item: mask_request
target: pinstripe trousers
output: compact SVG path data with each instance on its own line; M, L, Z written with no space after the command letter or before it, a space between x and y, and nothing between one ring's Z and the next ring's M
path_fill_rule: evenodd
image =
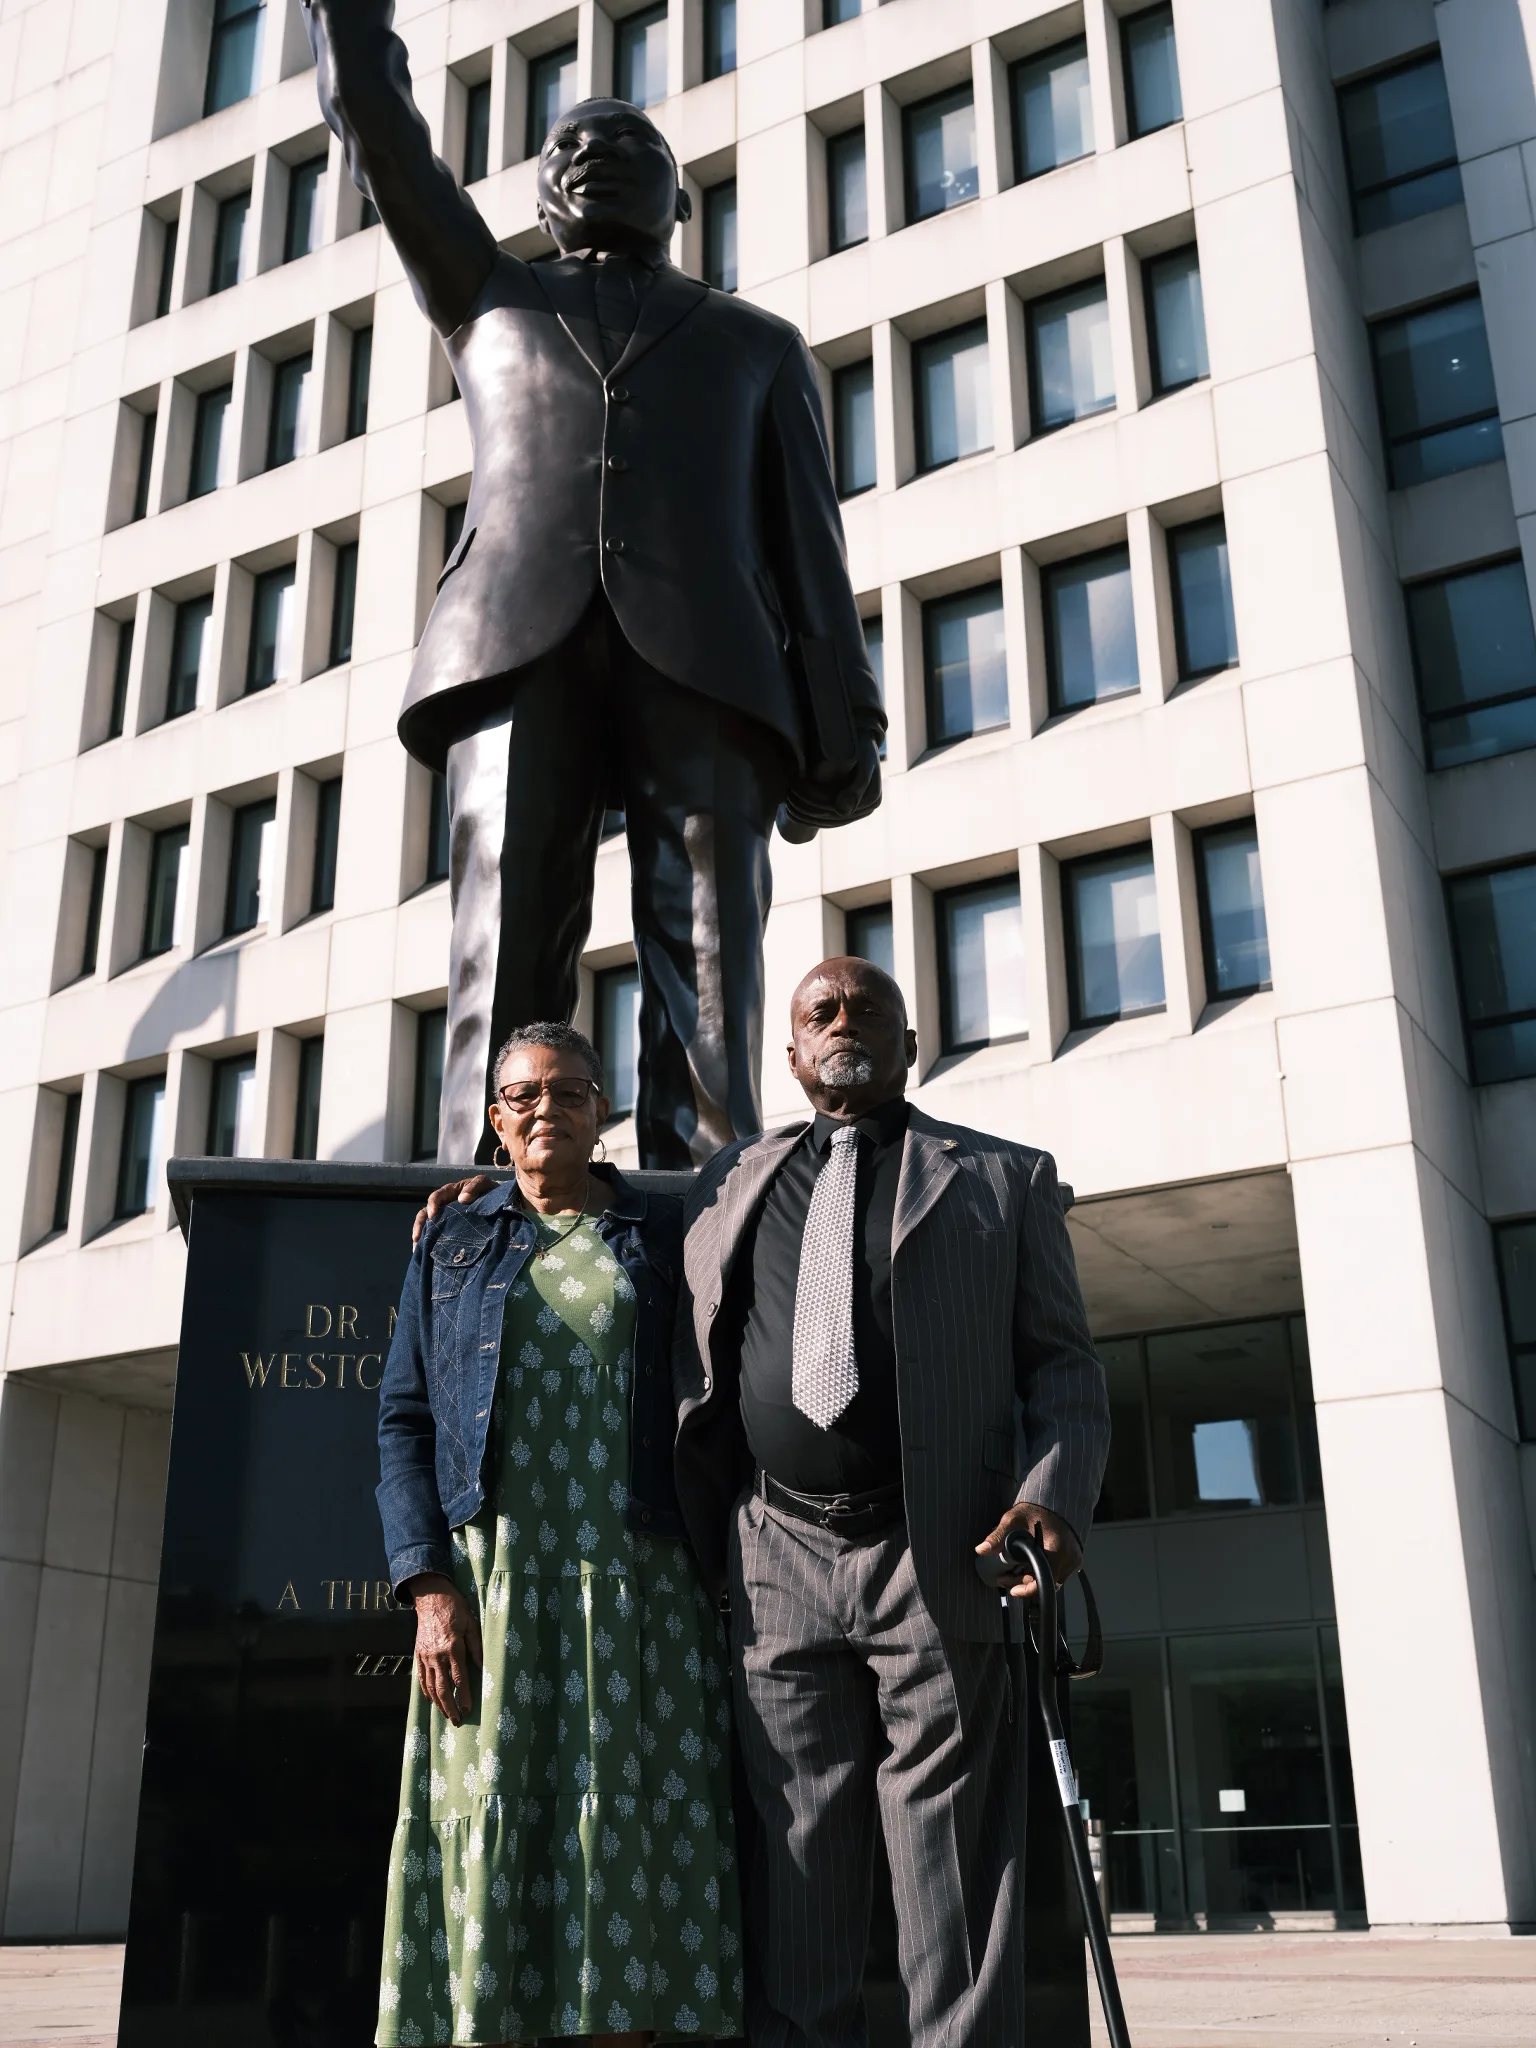
M732 1640L738 1742L758 1823L747 1876L748 2028L753 2048L864 2048L863 1977L870 1925L877 1804L889 1855L912 2048L1018 2048L1023 2038L1024 1952L1021 1922L1024 1827L1023 1722L1015 1721L1005 1646L941 1636L919 1591L904 1525L852 1540L779 1514L750 1493L737 1503L731 1547Z

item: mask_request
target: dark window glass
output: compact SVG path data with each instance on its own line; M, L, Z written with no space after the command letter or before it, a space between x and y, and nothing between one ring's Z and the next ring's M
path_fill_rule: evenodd
M235 286L241 281L244 269L244 242L251 201L250 190L246 190L221 201L217 212L209 293L217 293Z
M231 845L224 920L224 936L231 937L253 929L265 921L269 907L267 903L275 829L276 803L270 797L242 807L234 813L231 829Z
M1128 547L1119 545L1045 569L1042 580L1047 672L1052 712L1065 711L1138 690L1139 681Z
M1063 870L1063 880L1072 1024L1076 1028L1161 1009L1165 1003L1158 906L1151 845L1143 844L1067 864Z
M1401 488L1501 458L1504 451L1496 395L1480 297L1476 293L1371 327L1391 486Z
M734 292L737 288L737 185L734 178L709 187L704 194L705 281L719 290Z
M1455 203L1462 198L1462 185L1442 63L1437 54L1339 89L1339 104L1357 233L1365 234Z
M1493 1083L1536 1075L1536 863L1451 879L1448 892L1473 1081Z
M106 845L90 849L91 865L85 926L82 943L79 979L94 975L97 967L101 921L103 909L108 850Z
M1236 665L1238 656L1224 518L1219 516L1174 529L1168 537L1179 680L1192 680Z
M876 453L873 361L867 359L838 368L833 377L834 440L838 496L846 498L876 487Z
M1001 585L996 583L950 597L929 601L923 609L928 744L935 747L1009 723L1008 688Z
M211 1079L209 1120L206 1144L207 1153L214 1157L251 1156L259 1150L255 1128L256 1061L254 1054L244 1054L215 1063Z
M525 140L525 156L538 156L545 140L558 119L575 103L577 86L577 47L574 43L530 61L528 77L528 113Z
M1275 1320L1152 1336L1146 1340L1157 1500L1160 1513L1220 1511L1246 1507L1297 1505L1301 1500L1290 1361L1283 1322Z
M265 0L215 0L213 28L205 93L204 116L211 115L250 96L255 91L259 70Z
M1099 278L1032 302L1028 308L1030 392L1033 430L1038 434L1115 406L1115 393L1110 330L1104 279Z
M1071 1750L1085 1817L1103 1824L1109 1912L1154 1915L1175 1924L1185 1916L1170 1759L1163 1644L1159 1638L1117 1638L1109 1661L1096 1686L1075 1688L1071 1708Z
M1322 1502L1323 1496L1320 1451L1305 1317L1297 1315L1288 1319L1302 1478L1303 1498L1309 1502Z
M211 594L185 600L176 607L173 627L170 671L168 680L165 716L168 720L191 712L196 705L213 599Z
M967 83L903 109L907 220L909 224L976 198L978 190L976 128L972 89Z
M1338 1632L1335 1626L1322 1626L1318 1631L1323 1671L1323 1687L1335 1808L1335 1829L1342 1882L1341 1906L1347 1911L1363 1916L1366 1902L1353 1779Z
M446 778L434 771L430 777L426 871L425 880L428 885L447 879L450 871L451 848L450 816Z
M322 238L324 193L327 158L323 153L290 168L284 242L284 261L296 260L318 249Z
M868 216L865 130L859 127L830 138L827 144L827 164L830 249L833 253L866 241L868 237Z
M1252 818L1202 831L1196 838L1199 895L1207 994L1213 1000L1270 987L1269 947L1256 824Z
M129 1083L125 1092L123 1135L120 1153L114 1216L116 1221L142 1214L158 1200L163 1157L163 1134L165 1091L165 1075L153 1075Z
M623 809L609 807L604 810L600 826L600 841L605 842L624 833L626 828L626 815Z
M737 0L705 0L705 78L712 79L735 71L737 67Z
M1197 248L1192 244L1146 262L1144 273L1145 300L1154 388L1160 395L1209 376L1200 269Z
M1009 70L1017 176L1022 182L1089 154L1095 149L1089 66L1086 39L1079 37L1014 64Z
M1106 1373L1111 1419L1110 1451L1094 1519L1098 1523L1147 1518L1152 1513L1148 1456L1145 1382L1140 1340L1133 1338L1100 1340L1094 1345Z
M376 204L371 197L364 195L361 203L359 222L359 232L379 224L380 218Z
M663 3L627 17L615 25L615 97L645 108L667 97L667 8Z
M463 533L467 509L467 501L460 501L444 508L444 543L443 552L445 565L458 545Z
M174 219L164 224L161 247L161 257L156 299L156 318L166 317L171 309L175 264L179 238L179 219Z
M315 1159L318 1155L318 1136L324 1048L324 1036L315 1036L300 1041L298 1056L297 1091L293 1148L293 1158L303 1160Z
M1429 766L1439 769L1536 745L1536 640L1523 564L1517 560L1410 586L1406 593L1410 634L1426 728Z
M199 394L196 408L188 498L194 499L218 489L221 480L224 429L232 398L232 385L225 385Z
M845 949L849 956L868 960L894 978L895 968L892 906L888 902L847 911L845 921Z
M270 469L290 462L302 451L308 388L312 365L312 353L306 352L278 364L274 371L266 466Z
M913 345L912 364L918 468L926 472L993 446L987 325L984 318Z
M1025 1034L1027 1017L1022 920L1018 880L1016 876L942 894L937 899L942 1041L946 1054Z
M352 541L339 545L336 550L331 628L328 656L330 666L337 666L350 660L352 653L359 542Z
M145 918L141 956L148 958L167 952L179 941L179 911L183 895L184 876L189 840L189 827L183 824L155 832L151 842Z
M1520 1434L1524 1442L1536 1441L1536 1220L1526 1220L1496 1226L1495 1232Z
M342 778L338 776L318 784L316 800L316 834L310 909L312 915L331 910L334 906L339 842Z
M108 740L119 737L123 734L134 641L134 622L131 618L118 623L114 655L113 678L106 734Z
M135 522L147 516L150 495L157 414L151 411L142 415L139 433L139 445L132 516Z
M371 372L371 360L373 340L373 327L371 323L354 331L352 336L349 366L346 429L346 439L355 438L366 432Z
M855 18L861 12L861 0L823 0L823 28L831 28Z
M883 618L879 615L862 620L865 643L882 705L886 702L884 659ZM881 750L884 753L884 741L882 737Z
M487 79L467 87L465 105L465 136L463 166L463 182L467 185L483 180L488 174L491 114L491 81Z
M411 1159L428 1159L436 1157L446 1041L446 1007L419 1014L413 1096Z
M638 967L631 963L597 973L595 980L596 1045L604 1070L604 1091L609 1099L611 1117L615 1120L633 1113L637 1102L640 1038L641 986Z
M253 580L252 617L246 681L247 693L259 691L287 678L290 669L296 569L291 563L263 573Z
M53 1232L62 1232L68 1228L76 1158L82 1097L78 1092L64 1097L60 1145L60 1152L51 1225Z
M1131 17L1122 23L1122 53L1129 136L1135 139L1180 120L1183 112L1177 61L1172 4L1164 4Z

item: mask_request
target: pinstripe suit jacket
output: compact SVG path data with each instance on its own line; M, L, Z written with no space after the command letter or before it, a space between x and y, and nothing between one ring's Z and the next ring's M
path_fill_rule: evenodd
M914 1106L909 1113L893 1224L892 1297L899 1415L908 1526L918 1583L939 1629L964 1639L1000 1636L999 1603L975 1575L974 1548L1011 1504L1024 1500L1052 1509L1086 1537L1108 1450L1109 1420L1104 1371L1093 1349L1052 1158L1045 1152L926 1116ZM717 1595L725 1585L730 1507L751 1469L737 1399L739 1362L712 1339L742 1234L805 1124L722 1149L701 1171L687 1203L683 1287L675 1327L674 1379L678 1410L676 1476L680 1507L707 1580Z

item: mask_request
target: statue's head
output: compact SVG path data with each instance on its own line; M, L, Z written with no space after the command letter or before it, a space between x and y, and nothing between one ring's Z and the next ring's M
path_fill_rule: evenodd
M691 202L680 184L673 152L653 121L628 102L605 98L580 102L553 125L541 151L537 179L540 221L563 252L587 249L635 249L649 245L667 248L675 224L691 217Z

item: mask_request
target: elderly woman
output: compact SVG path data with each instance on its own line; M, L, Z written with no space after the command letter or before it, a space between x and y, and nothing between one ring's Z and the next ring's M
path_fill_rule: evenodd
M574 2036L634 2048L658 2037L728 2038L741 2032L740 1922L730 1794L727 1663L722 1631L685 1546L672 1485L671 1317L681 1258L681 1201L642 1193L593 1155L608 1107L593 1046L565 1023L519 1028L500 1053L490 1120L516 1176L466 1205L450 1204L426 1226L413 1255L380 1395L381 1508L392 1581L417 1612L416 1673L391 1859L378 2043L498 2043Z

